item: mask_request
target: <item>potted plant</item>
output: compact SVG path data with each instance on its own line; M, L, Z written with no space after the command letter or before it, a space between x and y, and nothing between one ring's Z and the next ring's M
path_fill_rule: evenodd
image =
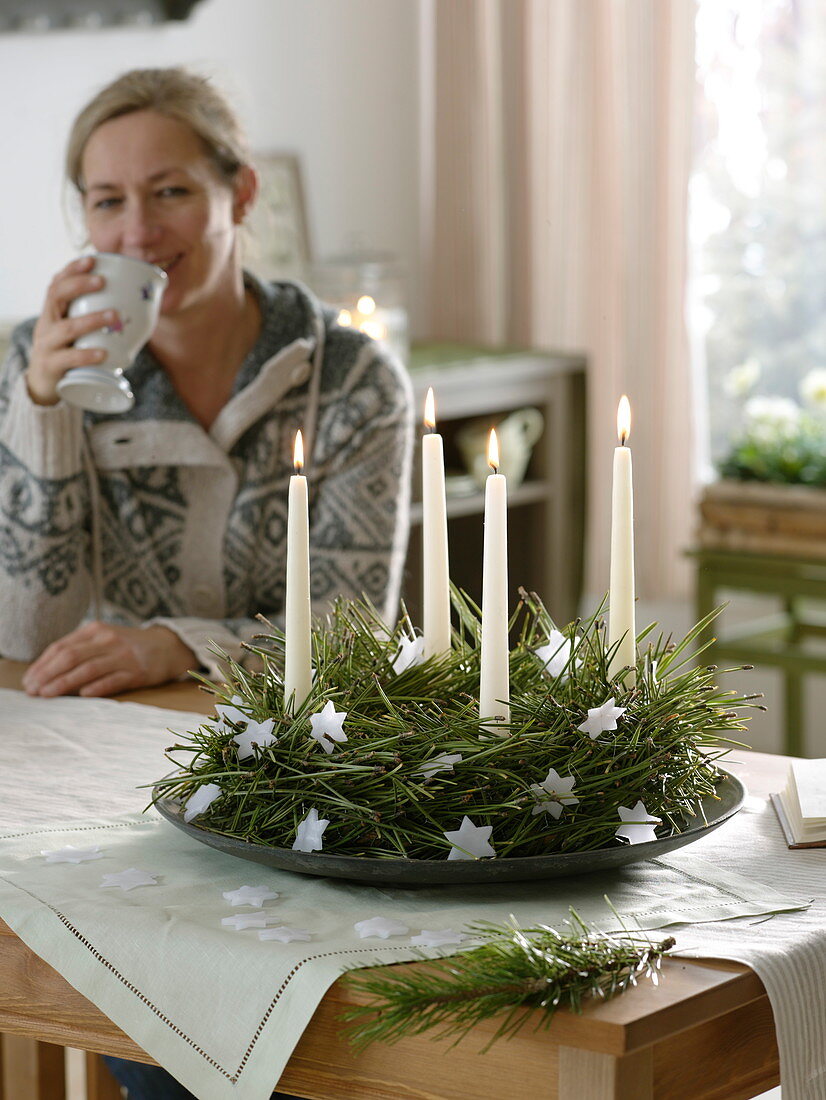
M724 457L716 465L722 478L705 487L700 500L700 544L705 547L751 552L826 559L826 368L814 368L800 382L800 402L778 395L754 395L743 401L743 425ZM756 380L760 369L752 360L730 372L731 387L740 385L744 397Z

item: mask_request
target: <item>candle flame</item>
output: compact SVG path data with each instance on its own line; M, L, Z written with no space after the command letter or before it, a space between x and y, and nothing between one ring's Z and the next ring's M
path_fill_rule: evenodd
M365 316L370 316L375 312L376 306L375 300L369 295L362 295L357 302L357 308L360 313Z
M337 318L338 324L344 327L348 327L352 325L352 316L349 310L342 308L339 312Z
M500 462L499 449L497 436L494 427L490 432L488 448L488 462L494 473L498 473Z
M434 432L436 425L435 410L435 401L432 387L429 387L426 395L424 417L424 423L428 431Z
M630 434L631 420L631 412L629 399L626 395L622 395L618 405L617 418L617 429L620 445L624 447Z
M295 437L294 458L294 467L296 473L300 473L304 465L304 454L302 432L298 430Z

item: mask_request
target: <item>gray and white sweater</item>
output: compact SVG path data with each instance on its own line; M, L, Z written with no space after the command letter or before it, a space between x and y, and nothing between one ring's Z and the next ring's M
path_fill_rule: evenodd
M231 398L207 432L191 415L147 347L127 372L137 401L130 412L116 416L83 413L63 403L43 408L30 401L23 376L31 349L33 320L18 326L0 373L0 655L27 661L87 618L95 601L94 545L100 543L101 617L124 624L160 623L172 629L192 650L211 676L222 674L211 643L243 662L241 643L262 630L254 614L278 619L284 603L288 479L293 471L293 443L297 428L315 437L305 471L309 479L312 598L315 611L323 612L336 595L367 595L387 617L395 615L407 542L413 409L409 381L402 366L362 333L338 325L307 289L293 283L263 284L247 276L261 303L263 322L259 339L240 368Z

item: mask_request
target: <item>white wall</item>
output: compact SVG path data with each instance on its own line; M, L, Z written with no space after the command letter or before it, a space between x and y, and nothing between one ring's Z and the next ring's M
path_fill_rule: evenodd
M418 0L202 0L188 21L145 28L0 35L0 322L36 313L51 275L74 254L82 239L69 233L60 171L65 140L73 115L100 86L127 68L183 63L214 76L244 118L253 150L297 152L302 162L313 248L316 257L338 253L357 241L363 248L394 252L409 267L413 299L418 278Z

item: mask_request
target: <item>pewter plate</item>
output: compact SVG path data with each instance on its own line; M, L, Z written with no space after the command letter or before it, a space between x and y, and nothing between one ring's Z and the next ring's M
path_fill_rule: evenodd
M637 845L621 844L603 849L529 857L476 860L432 860L374 859L319 852L309 853L277 848L236 839L184 822L182 805L173 799L161 798L156 803L157 809L165 819L196 840L225 853L268 866L304 874L345 879L377 885L421 886L474 884L547 879L610 870L624 865L656 858L706 836L734 815L741 807L746 793L744 785L733 775L724 771L716 789L717 797L702 800L707 823L692 826L681 833Z

